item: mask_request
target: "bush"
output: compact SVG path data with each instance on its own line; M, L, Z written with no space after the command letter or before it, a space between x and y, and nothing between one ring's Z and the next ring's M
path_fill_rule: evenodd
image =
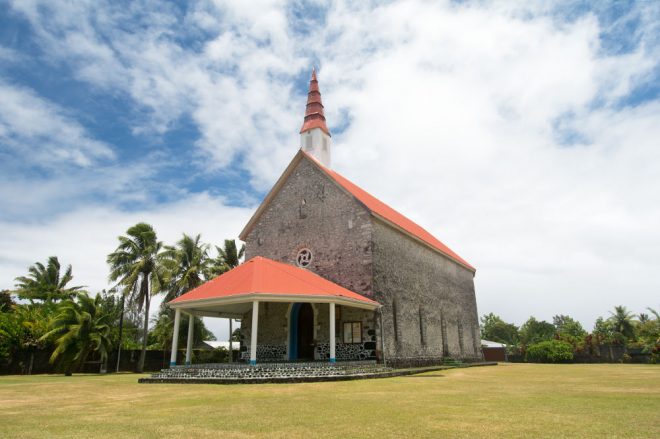
M537 343L529 346L526 352L526 361L530 362L547 363L556 363L569 362L573 360L573 348L569 343L559 340L551 340Z

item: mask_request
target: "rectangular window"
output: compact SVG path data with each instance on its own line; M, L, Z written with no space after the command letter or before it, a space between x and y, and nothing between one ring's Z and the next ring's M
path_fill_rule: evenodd
M361 343L362 329L361 322L343 322L343 343Z

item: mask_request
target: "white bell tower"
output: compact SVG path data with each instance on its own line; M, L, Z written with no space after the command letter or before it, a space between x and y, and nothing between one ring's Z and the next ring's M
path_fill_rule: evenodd
M301 141L301 149L314 157L323 165L329 168L331 165L331 135L327 127L320 93L315 69L313 69L310 82L305 116L303 125L300 131Z

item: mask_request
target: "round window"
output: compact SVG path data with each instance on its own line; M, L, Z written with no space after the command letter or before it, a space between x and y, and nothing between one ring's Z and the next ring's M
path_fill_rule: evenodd
M311 250L304 248L299 251L297 256L296 259L297 265L304 268L305 267L309 266L312 260L313 256Z

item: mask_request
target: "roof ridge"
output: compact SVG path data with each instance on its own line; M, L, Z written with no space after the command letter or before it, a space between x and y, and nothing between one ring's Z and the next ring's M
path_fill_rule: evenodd
M392 225L399 228L428 245L447 257L474 272L477 270L474 267L431 233L423 227L386 203L380 200L347 178L335 171L326 167L314 157L301 149L303 156L311 160L323 172L364 206L368 210ZM424 233L426 236L420 236L420 231ZM388 218L388 216L401 217L399 218ZM371 206L372 203L380 206ZM417 231L411 229L421 229Z

